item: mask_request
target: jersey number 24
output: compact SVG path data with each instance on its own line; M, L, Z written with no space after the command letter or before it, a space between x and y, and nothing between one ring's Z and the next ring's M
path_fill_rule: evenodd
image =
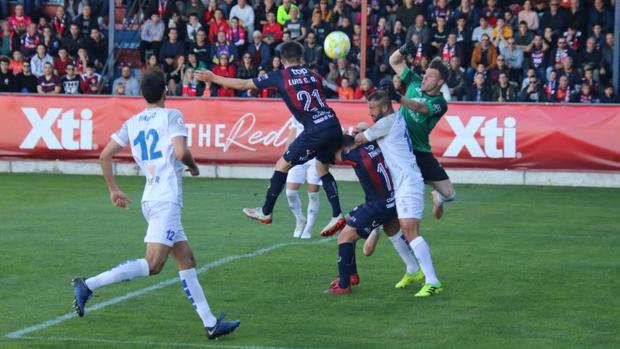
M134 140L133 144L134 146L139 145L141 149L141 155L143 161L154 160L162 157L162 152L156 150L157 144L159 140L158 132L154 129L150 129L147 131L140 131L138 135ZM147 153L147 142L150 141L150 147Z

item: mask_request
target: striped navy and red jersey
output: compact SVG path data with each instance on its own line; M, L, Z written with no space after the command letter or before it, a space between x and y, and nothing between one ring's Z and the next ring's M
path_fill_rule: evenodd
M292 66L285 69L270 72L260 77L252 79L258 90L270 87L276 87L280 95L297 121L303 125L306 132L313 133L332 127L341 127L335 113L327 104L323 88L322 78L317 74L305 67L301 66Z
M370 142L342 152L341 157L343 162L353 166L354 170L365 193L366 201L386 200L392 202L394 199L393 183L382 153L376 142Z

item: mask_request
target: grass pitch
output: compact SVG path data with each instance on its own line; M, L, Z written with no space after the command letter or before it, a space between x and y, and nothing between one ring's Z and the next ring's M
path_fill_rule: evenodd
M1 175L0 180L0 348L304 348L620 348L620 224L620 189L457 185L457 200L449 205L441 222L431 217L429 194L422 230L431 247L437 272L446 289L442 295L428 299L416 299L412 296L419 286L401 291L393 287L405 270L388 240L383 236L373 257L364 258L358 245L358 268L362 279L352 295L334 296L321 293L336 275L336 241L319 242L318 231L326 222L330 212L328 202L322 198L320 216L312 242L298 242L291 237L294 224L283 195L278 202L272 226L264 226L243 218L240 208L261 205L266 184L264 180L185 179L184 225L200 267L228 256L240 256L265 248L274 248L261 255L252 255L215 266L199 276L214 312L226 311L230 319L240 318L242 325L234 334L216 341L207 341L200 321L184 295L178 282L88 313L83 319L69 318L54 324L48 322L72 311L72 277L93 275L127 259L143 257L144 247L142 241L146 225L139 206L143 178L120 177L121 188L135 201L128 211L111 207L102 177L46 175ZM171 260L160 275L99 289L90 306L179 277ZM363 199L358 183L339 183L343 209L348 210ZM7 334L38 324L44 325L17 338L7 338Z

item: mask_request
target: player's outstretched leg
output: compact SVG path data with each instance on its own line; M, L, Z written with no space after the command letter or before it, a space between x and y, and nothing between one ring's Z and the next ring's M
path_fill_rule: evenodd
M399 220L402 231L406 239L410 241L409 245L414 254L425 277L425 284L418 293L415 294L415 297L426 297L440 293L443 289L441 282L438 279L436 275L431 256L430 249L423 237L419 235L419 226L420 222L418 219L410 218L401 218Z
M265 224L272 224L272 213L277 199L285 185L288 173L292 166L292 164L281 157L276 164L274 172L270 180L270 185L266 193L264 204L262 208L247 208L243 209L243 213L250 218Z
M394 236L388 236L394 248L406 266L406 273L398 283L396 283L395 288L406 288L410 284L416 282L424 281L424 275L416 260L414 255L408 243L405 239L401 231L398 231Z
M123 281L128 281L140 277L148 276L150 272L149 264L146 259L139 259L135 260L129 260L111 269L92 277L86 279L82 278L77 278L73 280L74 290L74 308L79 317L84 316L85 305L95 290L101 287L117 283Z

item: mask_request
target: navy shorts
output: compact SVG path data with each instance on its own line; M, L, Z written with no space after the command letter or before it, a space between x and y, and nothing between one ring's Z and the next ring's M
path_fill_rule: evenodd
M397 213L394 199L393 198L388 202L387 200L377 201L372 201L356 206L349 214L347 225L355 228L359 236L366 239L373 230L389 220L397 218Z
M342 141L342 131L339 125L318 132L308 133L304 131L290 144L283 157L286 161L296 165L302 164L314 158L323 163L330 164L335 164L335 153L341 147Z

